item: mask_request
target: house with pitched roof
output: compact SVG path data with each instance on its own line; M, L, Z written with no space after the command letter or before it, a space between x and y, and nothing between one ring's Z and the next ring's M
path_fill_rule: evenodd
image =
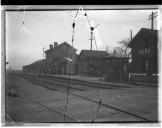
M45 55L46 55L45 59L39 60L29 65L23 66L23 71L24 73L35 74L41 75L42 74L61 74L63 75L71 73L71 74L75 74L76 68L77 55L78 56L76 53L77 49L76 49L66 42L59 44L56 42L54 42L54 45L52 44L51 43L49 49L45 51Z
M94 76L101 76L103 72L104 68L103 69L104 59L106 57L107 53L106 51L90 50L82 50L79 55L78 57L77 66L77 74L79 75Z
M131 65L130 78L135 80L138 81L153 81L157 79L158 67L158 32L159 31L145 28L142 28L135 36L129 44L128 47L132 48L131 49L132 63Z
M54 42L54 45L50 44L50 48L49 49L45 51L46 59L46 60L48 64L48 68L50 72L50 74L68 74L70 72L71 74L75 74L76 63L77 59L77 55L76 53L77 49L73 47L69 44L66 42L62 42L64 43L59 44L56 42Z

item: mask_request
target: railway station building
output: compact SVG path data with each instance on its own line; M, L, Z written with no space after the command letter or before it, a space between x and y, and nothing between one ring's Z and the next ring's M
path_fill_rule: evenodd
M131 70L129 76L130 80L133 81L153 82L157 81L158 77L158 40L158 32L159 31L150 29L144 28L142 28L135 36L129 44L129 45L127 46L131 48L132 60Z
M76 64L77 58L76 49L66 42L59 44L56 42L54 42L54 45L52 44L51 43L49 49L45 51L45 55L46 55L45 59L39 60L29 65L23 66L23 71L24 73L35 74L39 75L42 74L51 74L49 75L56 74L60 74L64 75L69 73L74 74L76 73Z
M45 59L41 59L43 60L39 60L29 65L23 66L23 72L27 74L39 75L47 73L47 69L46 71L47 67L46 69L47 63Z
M53 46L53 44L50 44L50 48L49 49L45 51L46 59L46 60L48 64L48 69L51 71L50 74L60 74L64 75L69 73L70 72L71 74L75 74L76 72L75 73L76 67L77 55L76 53L77 49L76 49L66 42L64 42L60 44L59 44L56 42L55 41Z

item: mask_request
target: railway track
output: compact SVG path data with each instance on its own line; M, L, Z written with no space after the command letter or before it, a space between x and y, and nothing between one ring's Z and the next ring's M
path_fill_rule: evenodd
M138 93L146 94L150 95L151 94L152 96L152 93L136 90L129 90L130 88L134 88L132 87L111 85L106 86L101 84L100 86L100 84L96 84L89 82L84 81L82 80L78 80L70 79L70 88L74 90L83 91L87 91L88 87L90 89L95 89L93 88L100 89L106 89L121 90L128 91L126 92L133 93L131 92ZM32 77L29 75L22 75L26 78L27 78L40 81L51 84L53 84L53 86L57 86L59 87L61 86L67 89L68 78L51 77L45 76L32 76ZM158 89L154 87L153 87L153 89ZM79 85L81 86L76 86Z
M71 117L67 115L52 108L51 108L44 104L40 102L34 100L28 97L21 95L23 94L17 93L18 97L19 97L32 103L40 106L47 109L48 110L52 112L54 112L65 117L67 119L69 119L73 121L74 122L78 122L78 121ZM13 117L9 116L12 120L13 122L17 122L16 121ZM64 122L64 121L65 120L61 121Z
M53 112L55 112L63 116L65 116L65 118L68 118L74 121L75 122L79 122L73 118L69 116L54 109L49 107L48 106L36 101L32 100L32 99L19 94L18 93L19 97L20 97L33 103L41 106ZM63 120L62 122L64 122Z
M141 116L127 111L120 108L118 108L108 104L101 103L101 105L108 109L111 109L116 111L130 116L134 118L139 120L141 122L156 122L158 121L153 121ZM30 77L26 77L24 78L32 79L32 81L37 81L37 82L36 84L40 86L43 86L44 87L52 90L55 91L62 93L66 93L66 89L65 91L55 88L55 86L53 85L54 84L47 81L43 80L45 81L43 81L39 79L37 79L33 77L32 78ZM93 103L99 104L99 102L95 100L82 96L76 94L71 92L69 92L69 94L80 98L86 100L90 101L91 102L95 102ZM75 88L71 87L71 89L79 90L77 89L79 88ZM68 87L64 85L63 87L66 88ZM82 90L78 89L80 90L78 91L84 91ZM48 85L53 84L50 86ZM60 87L60 84L59 85Z
M39 76L31 76L33 77L26 75L24 75L25 78L29 78L30 80L34 80L41 81L46 83L53 84L53 86L63 87L67 89L67 84L68 80L58 80L50 78ZM99 86L91 84L86 83L85 85L85 83L77 82L77 83L70 80L70 82L69 82L71 86L70 85L70 89L81 91L87 91L88 88L87 87L91 88L89 89L95 88L110 89L116 89L118 90L119 88L111 86L109 88L109 86L107 87L103 86Z
M70 82L71 84L75 84L84 86L88 86L87 85L92 87L101 88L107 89L108 87L108 89L111 88L130 88L128 86L124 86L114 85L116 86L109 84L108 86L104 84L100 83L96 83L91 81L91 82L83 80L74 79L70 78ZM63 77L51 76L38 76L41 78L45 78L49 80L53 80L67 83L68 79L68 78ZM98 86L99 85L101 86Z
M49 85L61 87L63 88L67 88L67 85L61 84L61 86L60 86L60 82L56 82L45 80L38 78L28 77L24 77L30 79L32 81L41 81L43 83L48 83ZM75 90L79 91L83 91L85 90L75 87L71 87L69 88Z
M147 87L154 89L158 89L157 86L145 86L147 85L139 86L141 85L126 86L113 85L109 84L107 85L100 83L90 82L82 80L72 79L70 80L70 84L73 84L78 85L78 84L82 86L86 86L87 88L87 86L95 88L109 89L124 90L131 93L134 92L136 93L149 94L149 95L153 93L151 93L137 90L128 90L131 88L138 87L145 88L149 88ZM49 76L38 76L41 78L49 80L58 81L62 83L67 84L68 78L61 77Z

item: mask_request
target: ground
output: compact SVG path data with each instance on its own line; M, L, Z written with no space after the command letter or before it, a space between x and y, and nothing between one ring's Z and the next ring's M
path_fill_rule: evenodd
M48 122L92 122L93 119L96 122L112 122L110 121L116 122L143 121L142 119L120 112L111 108L106 107L103 105L101 105L97 113L98 104L90 100L99 101L100 96L103 104L109 105L139 116L150 121L158 121L158 92L157 87L137 86L132 86L129 88L117 88L101 89L103 90L97 88L87 87L87 90L85 91L70 90L70 94L71 93L81 96L81 97L77 97L73 95L69 94L69 101L67 105L67 109L66 113L67 117L66 116L65 120L63 115L65 110L66 98L66 93L60 92L39 86L28 79L21 76L23 75L11 74L7 74L6 81L6 94L5 98L6 104L6 114L10 117L12 121L19 123ZM21 96L15 97L7 95L7 91L13 89L16 93ZM85 97L92 100L83 99L82 97ZM44 105L52 109L47 109L46 107L42 106ZM58 89L60 87L55 87Z

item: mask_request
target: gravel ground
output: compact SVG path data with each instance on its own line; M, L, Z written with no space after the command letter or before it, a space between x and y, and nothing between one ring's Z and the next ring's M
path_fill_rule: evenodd
M13 97L6 95L6 110L8 114L15 122L20 123L25 123L56 122L64 122L64 116L57 112L64 113L64 106L66 102L66 94L61 92L54 91L37 85L27 79L24 78L19 75L13 74L8 74L6 84L6 90L14 89L16 93L21 95L41 104L45 105L54 110L54 111L48 109L38 104L36 104L19 96L17 97ZM139 115L149 120L154 121L158 121L158 110L157 112L158 100L157 91L156 87L143 87L137 86L139 87L135 87L124 89L102 89L102 103L116 107L129 112L135 114ZM67 110L66 114L74 119L79 122L90 122L94 119L99 122L100 121L116 121L116 122L120 121L124 122L135 121L141 121L141 119L138 119L131 116L103 106L101 105L98 113L96 115L96 109L97 111L98 104L69 94L69 101L67 106ZM98 101L100 94L100 89L92 88L91 90L89 89L86 91L78 91L72 90L69 92L82 96L87 97L94 100ZM75 122L75 121L67 117L65 122ZM55 87L58 88L60 87Z

